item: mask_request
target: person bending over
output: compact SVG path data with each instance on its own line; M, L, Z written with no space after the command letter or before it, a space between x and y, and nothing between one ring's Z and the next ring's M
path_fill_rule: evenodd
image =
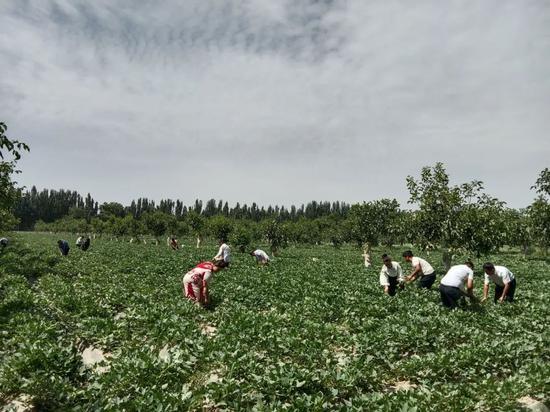
M475 296L473 294L473 280L474 274L473 270L474 266L470 260L464 263L465 264L452 266L442 279L439 287L442 304L451 309L456 308L461 297L469 297L471 301L475 301ZM464 290L466 286L466 291Z
M213 274L228 266L225 261L204 262L200 263L185 274L182 280L182 288L184 297L204 307L209 304L209 284L213 278Z
M260 249L257 249L249 253L251 256L255 257L257 264L262 265L268 265L270 261L268 254L264 251Z
M396 293L397 285L400 289L404 289L404 277L402 269L399 263L395 261L392 261L391 257L386 254L382 255L383 265L380 272L380 279L379 277L380 284L384 289L385 293L393 297Z
M489 262L488 262L483 265L484 273L485 271L484 282L483 297L482 302L486 301L488 296L489 288L491 281L496 284L495 285L494 303L498 302L501 303L505 301L509 302L513 302L516 286L516 280L514 275L510 270L503 266L496 266Z
M425 260L421 258L417 257L413 255L412 251L408 250L403 253L403 257L405 261L411 263L412 267L412 273L404 279L408 282L412 282L419 278L418 287L423 288L430 289L436 279L436 275L433 266Z

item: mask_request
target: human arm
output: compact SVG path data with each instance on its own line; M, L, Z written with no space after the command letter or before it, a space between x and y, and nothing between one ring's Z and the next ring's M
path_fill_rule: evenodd
M507 295L510 288L510 282L505 282L505 284L503 292L499 300L500 303L504 302L505 299Z
M203 280L203 289L204 305L207 305L209 302L209 295L208 282L207 280Z
M399 283L403 283L405 279L404 276L403 271L400 264L396 264L396 268L398 276L398 281Z
M213 260L222 260L223 258L223 244L219 249L217 253L214 257Z
M383 267L380 272L379 281L380 285L384 288L384 292L387 294L389 291L389 281L388 276L386 272Z
M418 275L422 273L422 269L420 264L418 264L413 268L413 272L408 276L404 279L408 282L411 282L415 280L418 276Z
M485 302L487 300L488 296L489 289L489 285L488 283L484 283L483 293L483 297L481 301L481 302Z
M474 299L475 297L473 293L473 278L468 278L467 283L467 290L466 292L462 291L461 292L463 295L469 297L470 299Z

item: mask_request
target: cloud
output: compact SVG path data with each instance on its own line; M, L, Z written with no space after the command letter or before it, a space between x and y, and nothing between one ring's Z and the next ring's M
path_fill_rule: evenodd
M484 179L488 191L515 206L526 206L534 195L528 189L549 158L550 144L546 136L550 123L546 112L550 102L550 8L544 1L420 2L413 7L399 1L227 1L189 0L185 2L125 1L9 1L0 4L0 109L11 135L24 137L33 151L22 163L21 182L42 187L63 187L92 192L98 199L128 201L135 197L223 198L230 201L290 204L316 199L359 201L391 196L406 202L405 175L418 173L421 167L443 160L456 180Z

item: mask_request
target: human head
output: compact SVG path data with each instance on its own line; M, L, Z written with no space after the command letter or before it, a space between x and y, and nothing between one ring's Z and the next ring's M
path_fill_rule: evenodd
M384 254L383 253L382 258L384 265L391 269L392 266L392 261L391 256L387 255L388 254Z
M469 268L473 270L474 268L474 264L471 260L467 260L464 264L469 267Z
M226 261L222 260L215 260L211 263L213 263L213 271L216 272L229 266L229 265Z
M483 269L485 273L489 275L493 275L495 272L495 268L494 264L490 262L487 262L483 265Z
M58 240L57 242L58 246L60 246L64 243L63 242L62 240Z
M255 250L252 250L249 254L252 256L254 256L254 254Z
M410 262L414 256L411 250L404 251L402 255L405 260L405 261Z

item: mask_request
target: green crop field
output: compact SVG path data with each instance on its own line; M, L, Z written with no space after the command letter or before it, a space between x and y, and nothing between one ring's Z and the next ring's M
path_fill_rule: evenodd
M478 411L521 410L526 399L548 401L550 390L549 336L550 264L544 260L526 259L518 254L506 253L490 258L510 268L518 278L517 303L498 305L492 303L451 311L441 308L437 287L428 292L409 285L394 297L384 296L378 282L380 248L375 251L374 268L364 268L359 250L351 247L288 247L267 267L256 267L252 257L234 252L232 267L217 274L211 286L212 305L205 311L182 298L181 276L200 260L211 258L217 249L213 243L196 250L188 241L181 251L171 251L164 244L156 246L97 239L87 253L73 247L68 257L59 257L53 234L18 234L0 257L0 405L18 400L33 405L38 410L283 410ZM84 365L81 353L92 348L106 360L94 365ZM481 295L481 260L476 260L475 294ZM440 256L433 252L429 258L441 274ZM397 258L401 249L390 250Z

